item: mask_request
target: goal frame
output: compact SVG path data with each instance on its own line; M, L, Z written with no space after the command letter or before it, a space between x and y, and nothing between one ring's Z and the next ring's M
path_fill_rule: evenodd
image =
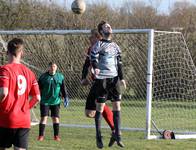
M152 120L151 116L152 108L152 86L153 68L153 60L154 42L154 33L157 32L168 33L183 34L180 32L176 32L160 31L156 31L152 29L151 28L148 32L148 54L147 58L148 62L147 63L147 81L146 85L147 85L146 105L146 139L162 139L163 137L163 135L158 136L156 135L151 135ZM190 133L185 134L177 133L174 132L175 138L176 139L194 139L196 138L196 134L195 132L190 134ZM183 36L183 40L186 44L184 37ZM188 47L185 43L187 50L188 48ZM162 132L163 134L163 131L159 131Z
M146 86L147 91L146 96L146 126L145 124L146 139L160 139L161 137L162 136L151 135L152 117L151 119L152 105L152 88L153 68L153 62L154 42L154 36L155 32L161 32L170 33L183 34L180 32L176 32L160 31L156 31L153 29L116 29L112 31L114 32L113 33L123 34L124 33L144 33L148 34L148 38L147 57L147 70L146 77L147 81ZM21 35L32 35L36 34L45 35L56 34L56 35L75 34L89 34L90 32L90 30L13 30L11 31L0 31L0 35L16 35L14 34ZM183 139L196 138L196 133L192 134L188 134L184 135L185 134L179 134L175 133L175 139Z

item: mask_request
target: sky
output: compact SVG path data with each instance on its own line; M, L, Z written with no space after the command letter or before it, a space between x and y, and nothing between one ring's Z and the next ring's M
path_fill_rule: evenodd
M158 6L158 11L161 13L168 13L171 7L172 7L175 2L190 2L192 4L196 5L196 0L141 0L143 1L147 4L149 5ZM93 3L97 3L95 2L100 1L107 2L110 6L115 8L116 7L122 6L123 4L124 3L128 1L129 2L134 1L138 2L136 1L142 1L140 0L84 0L85 2L90 4ZM71 2L72 4L73 0L53 0L54 1L61 5L64 5L72 7L71 6ZM48 0L51 1L52 1L52 0Z

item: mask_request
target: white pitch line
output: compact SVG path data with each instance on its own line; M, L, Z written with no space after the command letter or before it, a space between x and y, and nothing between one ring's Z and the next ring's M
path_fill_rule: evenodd
M38 146L29 146L29 148L37 149L41 149L52 150L56 150L57 148L58 147L53 147L49 146L51 147ZM62 149L58 148L58 150L64 150L66 149Z

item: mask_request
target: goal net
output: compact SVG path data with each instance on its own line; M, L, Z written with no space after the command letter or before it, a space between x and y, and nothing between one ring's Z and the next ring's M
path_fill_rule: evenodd
M34 126L39 124L39 120L34 111L34 108L32 108L31 111L31 126Z
M123 94L122 101L122 128L126 131L134 130L146 132L147 139L159 138L161 137L152 123L152 119L161 133L165 129L174 131L175 135L186 135L183 138L191 137L192 138L196 137L196 84L196 72L195 67L183 36L180 32L171 32L157 31L146 29L127 29L125 30L114 30L113 39L120 47L122 51L122 55L125 79L128 87ZM85 53L89 45L88 37L91 31L87 30L34 30L32 31L0 31L0 52L6 51L6 42L15 37L23 38L25 42L25 55L23 62L37 74L37 77L46 70L47 66L50 61L55 61L59 69L65 76L65 81L70 98L70 103L69 107L65 109L61 108L61 125L73 127L94 127L94 120L86 118L84 114L85 102L90 87L82 87L80 83L82 66L85 59ZM1 54L1 64L6 63L7 59L5 54ZM39 109L34 108L35 116L39 116ZM102 126L108 128L106 123ZM111 106L109 101L107 104Z

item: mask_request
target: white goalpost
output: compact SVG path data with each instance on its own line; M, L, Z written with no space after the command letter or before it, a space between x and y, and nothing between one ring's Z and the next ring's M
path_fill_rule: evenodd
M151 139L168 138L183 139L196 138L196 133L194 129L195 118L191 115L195 113L194 111L194 105L196 101L196 69L183 36L182 34L177 32L173 32L155 31L151 30L149 33L148 56L147 79L147 94L146 98L147 102L146 107L146 138ZM173 36L171 35L175 34L179 36L174 37L175 41L175 45L171 44L172 41L162 44L166 44L165 50L161 47L157 47L156 43L160 41L156 38L164 34ZM188 121L192 124L189 129L178 127L182 125L187 126ZM156 120L162 128L159 130L154 121ZM173 112L174 108L180 106L178 112ZM153 133L154 132L153 128L154 126L155 131L159 133L158 135ZM164 132L168 130L168 134L164 135ZM180 112L182 114L176 115L174 114ZM163 115L163 118L158 116ZM163 55L161 57L161 52ZM171 36L167 36L168 38ZM164 110L160 109L164 108ZM189 111L193 111L192 113ZM155 58L158 57L159 59ZM163 112L168 111L170 112ZM185 114L190 113L192 114Z
M167 130L173 132L176 139L196 138L196 68L189 51L182 33L178 32L158 31L151 29L121 29L117 30L113 30L113 40L118 43L122 51L122 56L124 68L124 75L127 82L127 89L124 91L122 101L122 129L128 131L132 130L145 131L147 139L158 139L163 138L163 131ZM48 64L51 60L55 61L65 76L66 84L71 101L69 106L64 113L65 117L61 121L62 125L76 127L92 127L92 121L84 117L84 110L85 100L90 87L82 87L80 83L82 66L85 58L85 49L89 47L88 37L91 30L18 30L16 31L0 31L0 50L5 51L7 41L14 37L20 37L24 39L25 43L26 53L23 62L36 73L38 77L46 69ZM6 62L6 56L2 55L0 60L2 64ZM31 112L35 119L38 110L33 109L37 112Z
M34 126L39 124L39 120L36 115L33 108L31 110L31 126Z

